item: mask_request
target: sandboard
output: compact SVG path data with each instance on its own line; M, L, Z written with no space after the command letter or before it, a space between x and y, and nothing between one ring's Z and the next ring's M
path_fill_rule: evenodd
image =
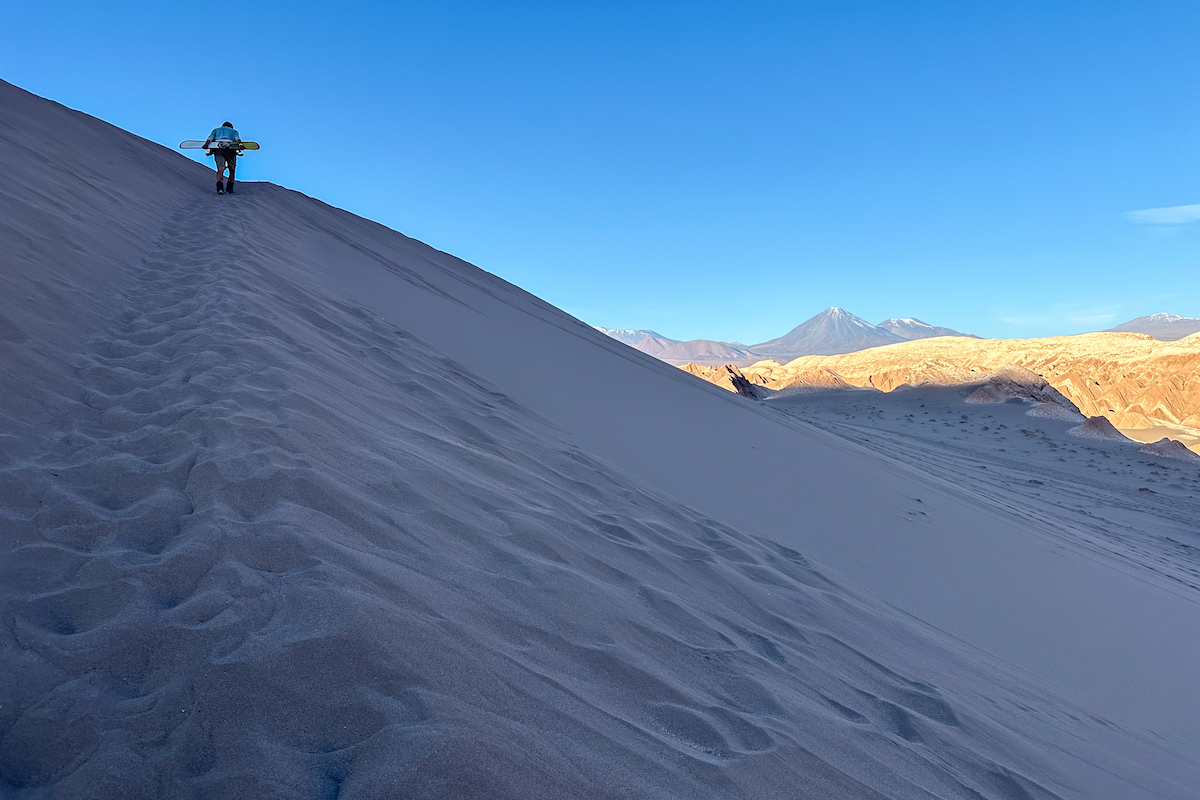
M257 142L235 142L228 140L216 140L209 143L208 149L212 150L229 149L257 150L261 148ZM205 140L185 140L179 146L180 149L204 149Z

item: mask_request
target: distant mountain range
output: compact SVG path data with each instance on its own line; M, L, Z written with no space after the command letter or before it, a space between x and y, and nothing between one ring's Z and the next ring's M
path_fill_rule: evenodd
M705 340L682 341L670 339L652 331L642 330L597 328L602 332L669 363L679 365L687 363L748 365L758 361L771 359L783 363L805 355L836 355L904 341L941 336L962 336L978 338L943 327L934 326L913 318L892 318L876 326L838 307L830 307L780 337L755 345Z
M738 344L707 340L694 340L681 342L665 339L648 337L634 346L638 349L669 363L685 363L690 362L743 364L762 360L761 356Z
M913 340L945 336L980 338L972 334L965 334L946 327L934 326L915 318L892 318L879 323L878 327L888 331L906 340Z
M596 326L595 329L611 337L631 346L637 346L643 339L650 338L669 343L673 343L678 341L663 336L655 331L639 329L612 329Z
M1163 341L1176 341L1195 333L1200 332L1200 319L1185 317L1164 313L1158 313L1137 318L1107 330L1106 332L1132 332L1146 334Z
M839 307L831 307L801 324L783 336L752 346L752 350L767 359L785 362L804 355L830 355L851 352L878 346L897 343L906 339L880 327L871 324Z

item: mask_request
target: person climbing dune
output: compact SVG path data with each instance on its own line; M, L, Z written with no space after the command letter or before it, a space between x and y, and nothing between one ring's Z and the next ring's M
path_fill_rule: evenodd
M225 121L222 126L214 129L204 143L204 148L208 151L208 155L214 157L217 176L217 194L233 193L236 167L236 161L241 149L240 145L241 141L239 132L235 129L229 121ZM233 142L240 146L226 146L209 149L211 145L218 142ZM223 174L228 168L228 178L223 184Z

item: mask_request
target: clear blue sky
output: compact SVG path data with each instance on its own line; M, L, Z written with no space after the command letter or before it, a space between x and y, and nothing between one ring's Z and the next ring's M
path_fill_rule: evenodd
M779 335L830 304L871 320L907 315L987 336L1052 335L1104 328L1132 317L1164 310L1200 318L1200 208L1129 218L1137 210L1200 204L1200 4L1189 2L895 2L597 3L526 2L332 3L87 3L70 1L6 7L0 77L168 146L203 135L227 118L264 148L244 158L241 177L275 181L389 225L496 273L595 325L656 329L667 336L757 342Z

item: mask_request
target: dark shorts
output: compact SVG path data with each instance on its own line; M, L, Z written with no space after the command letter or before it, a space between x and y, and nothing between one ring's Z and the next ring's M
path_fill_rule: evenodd
M222 172L228 165L230 177L233 177L236 167L237 150L221 150L219 149L214 151L215 167L218 173Z

